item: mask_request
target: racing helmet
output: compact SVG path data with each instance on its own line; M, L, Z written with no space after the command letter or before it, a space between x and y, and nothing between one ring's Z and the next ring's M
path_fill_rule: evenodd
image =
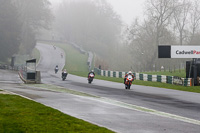
M132 74L131 70L130 72L129 70L128 74Z

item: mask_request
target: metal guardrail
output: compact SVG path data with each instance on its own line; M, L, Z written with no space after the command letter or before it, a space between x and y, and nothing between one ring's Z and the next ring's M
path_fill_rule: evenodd
M0 69L9 70L18 71L24 68L22 67L24 66L12 66L14 67L4 64L0 64Z
M0 64L0 69L7 70L18 71L18 73L23 82L25 82L25 80L27 76L26 71L26 67L23 65L19 66L15 66L11 67L11 66L4 64Z
M1 63L0 68L1 69L9 69L11 67L7 65L2 65Z

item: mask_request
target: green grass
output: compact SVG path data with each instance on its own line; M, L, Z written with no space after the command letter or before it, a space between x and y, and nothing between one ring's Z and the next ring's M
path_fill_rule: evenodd
M145 74L156 75L162 75L173 76L177 76L183 78L187 77L186 76L186 73L184 69L180 70L181 71L177 70L174 72L173 70L172 72L166 71L152 72L141 72Z
M77 73L84 73L88 72L88 68L87 63L88 55L86 54L82 54L76 49L72 46L68 44L61 43L57 43L43 42L43 43L57 46L58 47L59 47L65 51L66 57L65 56L66 60L66 63L64 68L67 69L68 72L72 74Z
M88 56L84 54L82 54L78 51L74 49L71 45L65 45L59 44L61 45L57 45L59 46L65 51L66 55L66 63L65 67L68 71L69 73L72 72L86 72L88 71L87 64L87 60Z
M18 96L12 95L0 95L0 132L3 133L28 133L37 132L62 133L66 133L70 132L71 133L110 133L113 131L108 130L108 129L97 126L76 118L64 114L56 110L38 103L23 98Z

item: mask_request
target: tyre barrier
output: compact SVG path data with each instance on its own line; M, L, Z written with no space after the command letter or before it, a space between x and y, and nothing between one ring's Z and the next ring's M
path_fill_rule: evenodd
M135 80L141 80L145 81L158 82L172 84L180 85L185 86L192 86L192 78L181 78L177 79L177 78L173 76L159 75L153 75L138 73L133 73L135 77ZM94 68L95 73L98 75L109 77L123 78L127 72L112 71L106 70L102 70L98 68Z

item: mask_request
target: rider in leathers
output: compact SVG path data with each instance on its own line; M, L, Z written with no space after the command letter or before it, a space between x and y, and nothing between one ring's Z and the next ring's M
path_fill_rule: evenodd
M129 76L127 75L131 75L133 79L135 78L132 72L130 70L124 77L124 85L126 81L126 78Z
M94 75L95 76L94 70L92 70L88 73L88 79L89 77L89 76L92 72Z
M55 68L55 73L57 73L59 69L57 64Z
M65 68L62 72L62 77L65 76L67 77L67 73L68 74Z

